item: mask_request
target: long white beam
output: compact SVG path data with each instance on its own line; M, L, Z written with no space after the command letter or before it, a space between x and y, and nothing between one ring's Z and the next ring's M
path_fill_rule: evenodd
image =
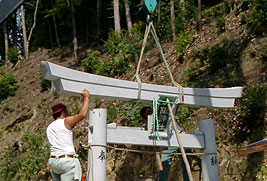
M141 128L137 128L123 127L119 126L116 128L107 128L107 143L112 144L128 144L135 145L156 146L166 146L164 147L172 146L179 147L175 134L173 134L169 135L168 139L157 140L156 137L149 137L149 132L144 130ZM204 136L203 134L186 134L182 133L180 135L182 142L183 146L187 148L192 148L205 149Z
M45 79L51 80L55 82L56 90L60 93L64 93L74 95L80 95L81 91L85 88L90 90L90 94L94 97L100 97L113 99L126 100L133 100L137 98L138 90L138 83L124 80L120 80L116 79L92 74L78 71L63 67L46 61L42 61L40 65L41 69L41 72ZM233 107L234 105L235 98L241 97L243 88L241 87L233 87L231 88L184 88L184 105L193 106L215 107L220 108L226 108ZM148 84L143 83L141 89L141 97L139 101L151 101L155 98L159 97L159 95L166 95L172 97L178 97L179 95L178 89L177 87Z

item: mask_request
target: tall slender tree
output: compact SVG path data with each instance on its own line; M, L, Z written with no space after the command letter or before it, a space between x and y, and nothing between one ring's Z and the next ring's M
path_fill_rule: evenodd
M125 10L126 18L127 22L127 26L129 34L133 33L132 32L132 24L131 17L130 13L129 0L124 0Z
M5 60L8 61L8 49L9 51L8 37L7 25L6 20L5 20L3 24L4 34L5 49Z
M158 3L158 13L157 22L160 23L160 19L161 5L161 0L159 0Z
M171 8L170 6L171 12L171 23L172 31L173 41L175 41L176 37L176 32L175 17L175 13L174 4L174 0L170 0L170 4Z
M75 11L74 2L75 1L71 0L71 4L72 20L73 34L73 38L74 54L75 60L77 61L78 59L77 55L78 43L77 37L76 24Z
M118 34L122 33L121 32L120 20L119 5L119 0L113 0L114 12L114 22L115 32Z
M27 35L26 28L25 15L24 10L24 6L22 3L21 8L21 14L22 24L23 36L24 50L24 54L27 60L28 55L27 46Z
M97 0L97 35L100 36L100 24L101 24L100 20L101 14L101 0Z
M57 45L58 47L62 47L61 46L58 34L58 30L57 26L55 13L54 12L52 16L54 29ZM53 5L53 0L51 0L51 4L53 8L54 3Z
M185 10L185 0L180 0L180 1L182 5L182 10Z
M37 0L36 3L34 14L34 17L33 24L30 30L29 35L27 38L27 33L25 19L24 7L22 3L21 7L21 11L22 21L23 35L24 43L25 57L27 61L29 57L29 43L31 39L33 31L34 27L35 29L36 23L36 16L37 16L39 1L41 0Z
M201 14L201 0L198 0L198 30L201 31L202 27L202 22L201 24L202 19Z

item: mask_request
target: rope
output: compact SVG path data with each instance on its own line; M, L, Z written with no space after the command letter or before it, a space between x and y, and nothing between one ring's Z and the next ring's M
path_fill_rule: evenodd
M158 112L158 106L161 105L174 104L178 105L180 103L176 102L172 102L168 100L164 101L166 100L161 100L157 98L154 98L153 103L153 122L152 135L157 137L157 140L161 140L161 136L159 134L159 127Z
M97 144L91 145L93 144L89 144L83 147L87 149L88 149L94 146L99 146L108 148L113 149L117 151L121 151L132 152L136 153L153 154L160 154L158 153L162 154L177 155L182 155L182 153L169 153L154 151L148 151L140 150L125 148L120 148L112 146L106 145ZM207 154L217 154L215 153L186 153L186 155L191 156L195 155L196 156Z
M141 53L140 54L138 63L136 72L135 76L138 83L138 90L137 99L140 99L141 95L141 88L142 84L141 80L139 76L140 67L144 50L146 46L147 40L149 33L149 32L151 28L152 22L150 22L148 26L147 24L146 27L144 38L142 45Z
M142 84L141 80L139 76L140 67L145 48L147 43L147 40L150 30L153 37L160 52L161 56L163 60L167 70L172 83L178 88L179 97L179 101L180 103L184 103L184 92L183 87L174 80L173 76L166 60L162 49L158 38L154 27L153 25L153 21L151 20L149 16L148 15L147 21L148 19L149 23L146 27L145 33L144 37L141 51L135 75L132 79L132 81L135 77L138 83L138 90L137 99L140 99L141 95L141 88Z
M161 46L158 38L154 27L152 23L152 30L151 32L157 45L160 52L161 56L163 60L167 70L170 78L171 78L172 83L178 88L179 96L180 103L183 103L184 101L184 92L183 87L174 80L173 76L166 60ZM182 97L181 94L181 89L182 91Z

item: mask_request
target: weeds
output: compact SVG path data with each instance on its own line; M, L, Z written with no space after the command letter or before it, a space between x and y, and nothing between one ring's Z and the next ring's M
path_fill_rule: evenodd
M191 34L185 33L181 33L177 36L176 41L176 49L179 55L180 54L184 54L186 49L188 45L192 43L193 37Z
M19 87L18 83L14 76L13 75L5 74L0 77L0 101L7 98L9 96L14 96L16 91Z
M4 160L4 164L0 167L0 174L1 178L5 178L7 180L12 180L10 179L19 180L37 180L39 171L47 166L46 165L49 155L49 149L48 145L44 145L42 139L42 133L36 134L37 133L25 132L21 140L22 142L22 147L20 148L12 146L9 147L5 152L1 154L1 158Z

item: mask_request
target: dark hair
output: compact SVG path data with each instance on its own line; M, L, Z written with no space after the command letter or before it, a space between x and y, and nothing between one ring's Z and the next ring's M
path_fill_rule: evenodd
M55 120L59 117L60 117L63 111L59 111L61 112L58 112L54 114L53 113L53 117Z
M140 111L140 115L143 119L147 119L147 116L152 114L153 112L153 111L152 107L151 107L145 106L147 107L143 107Z

